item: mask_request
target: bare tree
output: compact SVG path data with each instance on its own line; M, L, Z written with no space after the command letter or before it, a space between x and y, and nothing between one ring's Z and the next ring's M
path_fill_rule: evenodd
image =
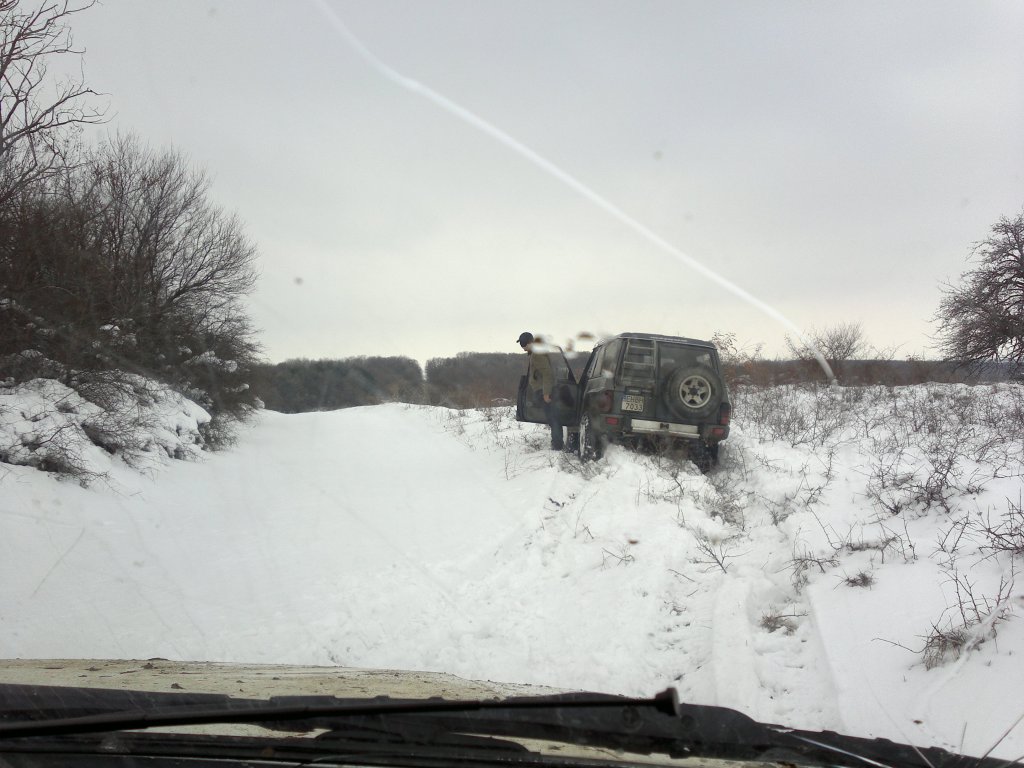
M869 346L866 342L861 324L856 322L847 322L838 324L819 330L811 330L808 334L809 339L830 364L859 358L868 352ZM787 335L785 341L790 352L797 360L810 361L815 358L810 347L792 339Z
M256 247L246 236L238 218L208 201L209 181L203 172L192 169L179 151L151 151L133 137L119 137L93 153L86 168L74 176L75 189L70 190L95 216L90 223L97 251L102 252L106 275L120 304L116 310L121 316L133 317L141 329L156 333L169 316L186 317L198 328L212 328L234 312L239 302L254 287Z
M34 3L23 0L0 0L0 205L35 181L48 175L63 165L73 141L72 127L104 121L104 111L88 105L89 97L98 94L85 84L83 76L58 80L50 79L48 63L58 56L80 56L82 51L74 49L68 18L95 5L95 0L73 5L67 0L49 0Z
M711 338L712 343L717 347L727 382L730 387L742 381L749 381L755 365L761 358L762 344L748 345L740 345L735 332L715 331Z
M168 381L211 409L226 413L242 411L255 400L247 386L249 373L259 354L243 301L256 281L256 249L236 217L213 204L208 197L209 184L204 174L191 168L182 154L170 151L153 152L132 138L118 138L83 156L83 164L40 182L7 204L0 226L0 357L32 350L72 371L121 369Z
M939 348L946 359L964 362L976 366L986 361L1004 361L1012 363L1019 369L1024 363L1024 210L1014 218L1001 217L992 228L990 236L974 246L971 257L978 266L961 275L960 285L944 285L942 299L933 320L939 324Z
M244 386L258 350L243 301L255 286L257 251L236 215L224 211L209 200L209 180L203 172L193 169L183 155L172 150L152 151L132 137L120 137L99 148L76 174L68 196L92 216L81 224L90 233L88 250L96 255L111 317L106 321L132 337L131 359L158 377L180 384L196 399L218 411L235 411L234 405L252 399Z

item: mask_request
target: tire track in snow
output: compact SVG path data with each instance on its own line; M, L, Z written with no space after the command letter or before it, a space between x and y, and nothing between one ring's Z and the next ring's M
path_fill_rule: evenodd
M748 615L749 585L740 579L724 578L716 593L712 618L712 656L713 674L717 703L721 706L739 710L758 720L762 719L760 703L762 699L762 684L755 667L753 641Z

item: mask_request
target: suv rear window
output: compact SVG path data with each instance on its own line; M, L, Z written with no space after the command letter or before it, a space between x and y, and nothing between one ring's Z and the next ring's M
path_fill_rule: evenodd
M682 344L667 342L658 342L660 367L663 371L696 365L702 365L718 371L717 360L710 350Z

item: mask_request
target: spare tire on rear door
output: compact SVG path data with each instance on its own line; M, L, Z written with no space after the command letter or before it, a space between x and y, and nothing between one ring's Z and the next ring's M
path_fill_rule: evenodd
M720 375L710 367L702 365L681 366L664 379L662 394L667 406L682 419L703 418L712 414L717 410L721 402L724 389Z

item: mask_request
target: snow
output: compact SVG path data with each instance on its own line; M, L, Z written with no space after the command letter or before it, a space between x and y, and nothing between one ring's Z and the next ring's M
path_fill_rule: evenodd
M120 373L115 377L98 379L82 389L105 405L100 406L64 384L51 379L34 379L20 385L0 386L0 460L9 464L58 469L77 478L84 484L107 476L115 464L127 464L138 470L155 469L164 457L198 458L203 441L200 427L210 421L210 416L201 408L168 387L134 375Z
M151 402L144 439L131 447L134 459L78 443L87 468L100 478L86 487L25 465L0 464L0 658L151 658L406 669L456 674L465 678L644 695L675 685L684 701L733 707L763 721L934 745L981 755L1020 717L1024 672L1023 585L1006 583L1020 557L988 549L976 522L1011 513L1022 494L1020 433L1012 431L1023 390L929 385L898 390L779 390L737 397L733 432L718 469L703 477L688 462L612 448L597 464L546 450L545 427L516 423L509 408L463 411L395 404L292 416L263 411L226 452L199 454L196 437L206 412L164 391ZM53 381L0 389L0 436L5 444L43 424L84 424L96 408ZM927 669L920 651L933 627L953 629L962 624L956 579L970 586L984 622L968 628L967 651ZM992 753L1010 759L1024 753L1024 727L1017 727ZM961 454L938 484L944 446L954 436ZM188 446L187 461L170 461L175 445ZM770 416L783 412L803 416L787 424Z

